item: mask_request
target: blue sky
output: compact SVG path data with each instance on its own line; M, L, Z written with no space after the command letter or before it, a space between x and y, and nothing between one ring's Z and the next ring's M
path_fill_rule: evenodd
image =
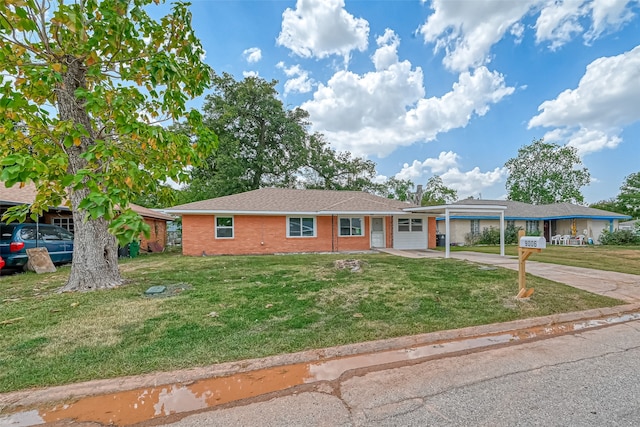
M309 111L314 131L323 132L336 150L347 150L375 161L380 178L396 176L423 185L434 173L441 176L445 184L457 190L460 197L505 198L506 160L516 156L518 148L539 138L576 147L592 176L592 184L582 190L588 203L616 196L625 176L640 170L640 0L296 0L196 0L192 2L195 30L207 53L206 60L218 73L229 72L239 80L248 75L277 80L281 99L290 108L299 106Z

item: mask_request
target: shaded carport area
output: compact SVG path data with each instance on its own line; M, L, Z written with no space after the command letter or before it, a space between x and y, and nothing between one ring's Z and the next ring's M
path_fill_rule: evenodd
M475 205L452 204L448 205L428 206L423 207L407 208L403 210L414 213L422 213L440 216L444 216L445 220L445 258L450 258L450 220L451 214L499 214L500 222L500 256L504 257L505 253L504 246L504 212L508 206L496 205Z

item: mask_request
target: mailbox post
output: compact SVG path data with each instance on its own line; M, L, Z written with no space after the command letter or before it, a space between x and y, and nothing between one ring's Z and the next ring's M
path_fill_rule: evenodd
M538 237L526 236L524 231L520 230L518 234L519 248L518 246L519 269L519 291L516 298L528 298L534 293L534 288L526 289L526 261L532 253L539 253L542 249L546 248L546 241L544 237Z

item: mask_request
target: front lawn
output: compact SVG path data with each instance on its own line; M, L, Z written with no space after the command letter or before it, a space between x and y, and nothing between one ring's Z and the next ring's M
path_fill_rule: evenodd
M557 264L611 271L633 274L640 274L640 246L625 246L593 245L577 246L547 245L547 248L536 254L532 254L529 260ZM499 246L487 245L489 246L467 246L451 247L451 251L469 251L499 254ZM517 245L505 245L505 254L517 256ZM444 247L439 249L444 251Z
M344 344L614 305L620 302L535 277L528 277L528 284L537 290L530 301L516 301L517 272L503 269L481 269L476 264L450 259L410 259L381 254L252 256L236 257L185 257L161 253L123 262L120 267L129 284L114 290L77 294L55 294L69 274L69 267L62 268L56 273L38 276L32 273L1 277L0 286L0 392L96 379L184 368ZM360 273L336 268L333 261L354 257L365 263ZM146 298L143 292L153 285L168 286L176 295L163 298Z

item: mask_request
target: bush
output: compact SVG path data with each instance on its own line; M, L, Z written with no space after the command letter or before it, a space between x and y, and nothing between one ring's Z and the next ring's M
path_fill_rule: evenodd
M631 230L616 230L611 232L605 229L599 238L599 242L604 245L640 245L640 236L636 234Z
M484 228L480 234L476 234L468 233L465 237L466 244L471 245L500 245L500 232L498 228L492 227L488 228ZM522 229L521 227L507 226L504 233L505 244L513 244L517 243L518 231Z

